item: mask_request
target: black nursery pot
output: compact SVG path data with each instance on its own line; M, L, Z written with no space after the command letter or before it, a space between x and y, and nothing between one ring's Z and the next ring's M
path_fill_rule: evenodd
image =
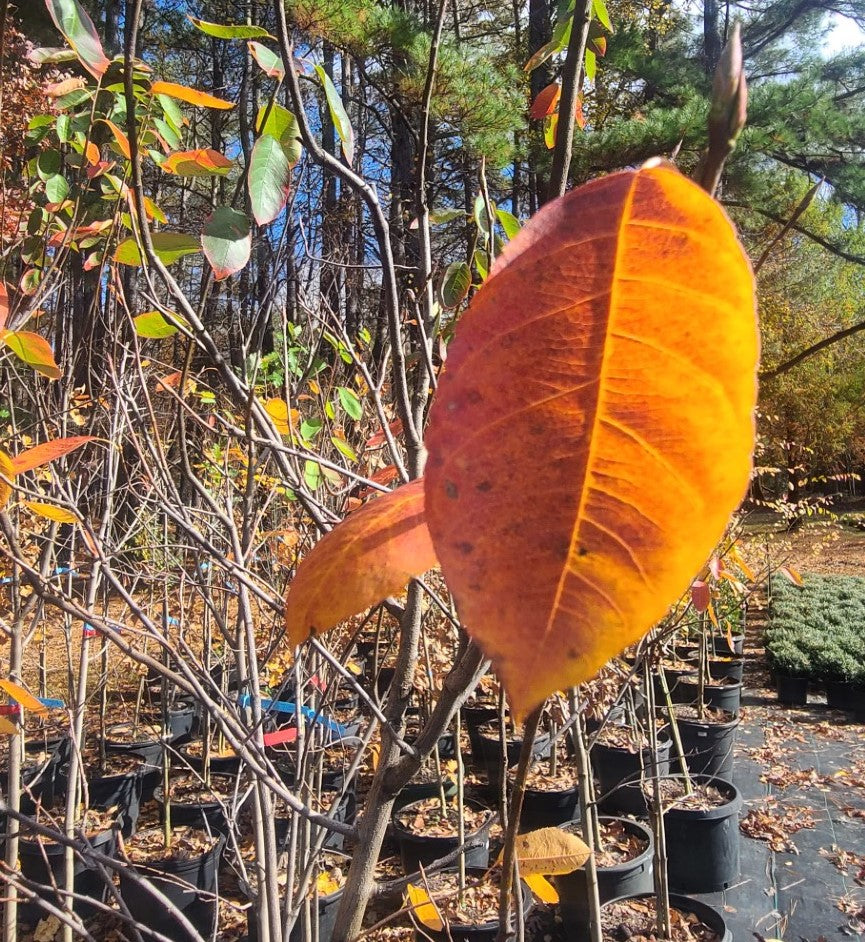
M332 814L333 820L346 824L353 824L356 818L357 803L355 789L352 787L343 794ZM275 832L277 844L282 847L286 846L291 832L292 816L283 817L276 817L275 822ZM324 849L340 851L344 850L345 835L334 831L329 831L323 845ZM322 789L323 803L329 809L337 792ZM311 830L310 841L314 843L318 836L318 826L312 825Z
M664 815L669 884L671 889L686 893L708 893L727 889L739 876L739 812L742 806L742 797L736 786L729 782L707 776L693 776L693 782L700 784L712 784L729 800L724 805L703 810L672 807Z
M330 942L335 924L339 904L343 894L343 887L333 893L323 896L319 896L317 902L317 914L313 910L313 906L311 902L308 912L310 918L317 918L317 934L318 942ZM289 935L289 942L303 942L306 937L304 924L307 918L307 909L303 908ZM247 911L247 942L257 942L258 938L257 925L255 918L256 908L252 905ZM310 929L310 937L316 938L313 925Z
M436 782L425 783L421 782L410 782L398 793L394 801L393 810L397 811L412 803L440 795L442 788L446 799L454 797L457 793L457 784L451 779L447 778L440 784Z
M419 870L421 866L426 867L456 850L460 846L458 836L435 836L416 833L402 826L395 813L392 819L393 832L398 844L404 873L410 874ZM486 868L489 861L489 833L484 831L481 845L467 850L464 856L466 868ZM468 807L483 810L482 806L466 801ZM467 832L465 836L467 841L479 832ZM399 812L404 811L412 805L405 805Z
M62 889L65 877L65 845L60 843L41 842L35 837L27 837L24 828L19 839L19 862L22 875L30 880L47 886L39 894L48 902L62 909L65 905L64 898L49 888L54 881ZM73 862L74 881L73 886L75 893L102 902L106 898L107 886L102 875L96 867L75 856ZM116 848L116 829L110 828L93 834L89 839L89 844L92 849L106 856L114 856ZM19 902L18 913L22 924L34 925L48 914L38 904L30 902ZM97 906L77 897L73 905L73 911L83 919L91 917L98 911ZM78 839L76 846L83 848L88 845Z
M145 864L132 864L131 868L144 880L137 881L130 877L125 867L120 872L120 892L125 903L136 922L163 934L176 942L185 942L194 939L149 888L148 883L166 897L189 921L205 939L212 933L218 910L218 901L214 895L217 888L217 872L225 838L219 837L212 848L202 854L180 860L168 859L152 861Z
M776 672L775 677L776 690L779 703L790 706L807 706L809 678L805 677L798 677Z
M669 691L672 703L687 703L689 696L686 685L689 681L693 681L696 676L696 666L687 668L664 668L664 675ZM666 701L659 675L653 675L653 685L656 702L662 704Z
M198 721L196 706L192 703L180 702L169 710L169 728L172 742L177 743L185 740L197 731Z
M461 710L462 720L467 732L470 742L472 758L479 761L482 749L479 730L483 724L499 716L499 712L496 707L482 704L464 705Z
M524 793L522 809L520 817L520 831L525 832L547 827L554 827L573 820L579 816L579 787L575 784L569 788L555 791L526 788Z
M223 775L236 775L240 767L240 756L235 754L220 756L210 754L210 769L211 773ZM204 765L203 755L191 755L184 747L177 750L182 763L198 773L203 773Z
M688 771L698 775L714 776L728 781L732 780L734 760L734 748L739 722L736 717L722 723L701 721L697 719L678 718L677 723L683 751ZM679 773L683 771L677 755L674 763Z
M854 683L847 681L830 681L826 680L825 685L828 708L847 711L853 711L859 707L860 689Z
M129 739L128 735L124 735L125 726L108 727L104 739L105 751L117 754L135 755L143 758L148 765L157 766L161 763L163 744L159 739L147 738Z
M599 806L606 812L621 814L647 815L648 808L642 786L642 770L645 769L646 778L654 773L651 749L647 746L639 752L633 752L624 748L597 742L591 749L592 761L599 784ZM658 774L662 777L669 774L670 763L671 739L659 734L658 740L657 767Z
M495 919L474 925L462 925L454 923L448 925L440 932L434 931L425 926L420 929L416 929L414 935L416 942L427 942L431 940L435 942L480 942L492 942L497 936L499 929L499 919L497 914ZM524 921L534 907L534 900L530 889L526 883L521 880L520 885L522 900L522 910ZM468 876L482 878L485 874L485 868L467 867L466 872Z
M646 825L628 818L601 817L599 822L619 822L627 832L647 842L643 852L633 859L611 867L600 867L596 868L599 898L601 903L617 898L652 892L653 886L653 867L654 839L651 830ZM590 920L590 901L586 870L582 868L567 874L554 876L552 880L559 894L559 911L565 930L579 938L587 938ZM562 829L581 837L582 831L581 825L573 823L562 825Z
M197 799L193 796L170 800L170 813L172 826L189 826L224 835L228 833L229 828L223 804L215 798ZM154 790L154 798L160 802L160 816L162 815L164 795L161 785ZM220 777L214 776L212 780L214 784L218 784L220 778L233 789L234 778L229 776Z
M480 768L486 773L489 786L497 787L500 781L502 756L501 744L498 731L492 734L484 730L478 730L477 734L479 750L478 756ZM532 749L532 759L547 758L550 754L551 742L549 732L539 732L535 738ZM511 768L518 763L523 741L522 735L518 737L508 737L506 744L507 756L507 767Z
M119 809L122 835L127 838L135 833L141 805L144 768L139 768L129 772L101 776L87 775L87 787L88 807L99 810ZM56 796L66 795L68 783L68 770L65 768L57 773L55 781Z
M733 942L732 934L720 912L702 901L670 893L669 901L671 907L681 912L692 914L714 932L720 942ZM652 891L639 894L629 894L608 901L605 905L610 905L630 899L639 900L647 900L655 897Z
M729 684L717 685L706 684L704 688L703 695L703 701L705 705L713 709L723 710L737 717L739 713L742 691L742 682ZM683 698L680 702L687 704L696 704L699 699L699 684L697 680L688 680L681 683Z

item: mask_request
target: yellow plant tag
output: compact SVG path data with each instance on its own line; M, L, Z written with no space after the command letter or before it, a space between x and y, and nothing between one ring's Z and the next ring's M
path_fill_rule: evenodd
M46 712L47 708L36 698L22 687L7 679L0 679L0 689L4 690L12 699L26 710L35 713L41 713Z
M433 931L440 932L445 928L440 912L425 888L409 883L407 887L408 899L414 914L422 924Z

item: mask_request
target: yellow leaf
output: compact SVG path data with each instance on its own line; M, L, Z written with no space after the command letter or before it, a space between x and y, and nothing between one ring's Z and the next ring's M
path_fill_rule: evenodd
M308 379L308 387L314 395L318 395L320 392L320 387L317 381L313 379Z
M38 515L53 521L70 524L74 524L78 522L78 518L76 514L68 510L55 505L36 501L23 500L22 503L32 511Z
M518 835L515 844L515 851L518 858L521 876L566 874L582 868L590 856L590 849L580 838L575 835L556 827L549 827Z
M22 687L10 680L6 679L0 679L0 688L8 694L8 696L26 710L37 714L47 712L47 708L37 699Z
M4 451L0 449L0 475L7 480L0 479L0 509L4 508L8 503L13 491L12 482L13 484L16 474L16 470L12 458Z
M0 339L18 358L38 372L50 379L55 380L61 376L61 372L55 360L51 347L45 339L36 333L28 331L17 331L1 330Z
M738 567L746 578L752 582L756 581L756 577L753 571L744 560L737 546L734 544L730 549L729 556Z
M444 924L439 910L425 888L412 884L407 884L408 899L414 914L421 923L433 931L439 932L444 929Z
M0 734L5 735L15 735L19 731L17 726L5 717L0 716Z
M341 884L331 876L330 872L326 871L319 874L316 881L316 888L320 896L330 895L336 892L341 888Z
M557 904L559 901L559 894L555 888L543 875L537 874L533 874L523 877L521 876L532 891L541 901L550 904Z
M288 405L284 400L277 398L271 398L265 404L265 410L271 418L280 434L285 435L291 434L292 430L298 427L300 420L300 412L296 409L289 409Z

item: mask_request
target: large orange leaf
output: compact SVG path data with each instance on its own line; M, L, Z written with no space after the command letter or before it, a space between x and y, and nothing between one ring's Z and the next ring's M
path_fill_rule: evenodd
M424 519L424 499L423 480L419 479L371 501L347 517L337 528L325 535L301 563L289 588L286 606L286 624L292 644L299 644L311 635L329 629L344 619L394 593L402 591L410 578L423 572L437 563Z
M732 227L720 208L696 185L669 167L658 166L604 177L544 207L506 248L459 324L437 392L427 436L426 517L436 551L466 627L493 660L516 713L524 714L555 690L584 681L621 649L640 638L685 590L720 537L747 484L751 463L758 349L752 274Z

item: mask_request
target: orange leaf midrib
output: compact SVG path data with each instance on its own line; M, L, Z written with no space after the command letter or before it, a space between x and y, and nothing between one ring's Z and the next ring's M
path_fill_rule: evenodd
M615 315L618 283L625 240L624 236L640 175L635 174L631 178L616 231L615 253L611 273L604 334L604 347L601 353L596 385L597 393L593 401L594 410L588 430L588 444L580 482L579 503L572 530L569 548L562 565L558 582L548 618L533 659L533 664L540 655L541 647L551 633L559 610L565 584L569 575L574 576L570 568L570 562L579 539L585 516L589 478L596 453L605 387L606 370L611 348L610 338L612 321Z

